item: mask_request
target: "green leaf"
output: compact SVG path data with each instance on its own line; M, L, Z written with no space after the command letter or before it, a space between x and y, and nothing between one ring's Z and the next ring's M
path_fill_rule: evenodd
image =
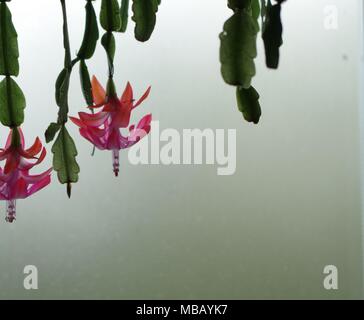
M260 14L260 1L262 0L228 0L228 7L233 10L244 10L251 11L254 19L258 19L258 18Z
M121 5L120 11L121 17L121 27L119 31L121 32L125 32L127 28L129 13L128 15L129 9L129 0L122 0Z
M17 33L14 27L12 20L12 15L5 2L1 2L0 7L0 75L9 75L18 76L19 72L19 63L18 61L19 55L17 37Z
M240 9L246 9L250 7L251 5L251 1L253 0L228 0L228 7L233 10Z
M93 55L95 51L98 39L99 39L99 33L97 19L95 11L92 2L87 2L85 9L86 11L86 21L84 37L82 43L81 47L77 55L81 59L90 59Z
M15 127L19 126L23 123L24 119L24 110L26 106L26 101L24 95L22 91L15 81L9 76L5 77L0 84L0 120L3 125L9 127Z
M52 148L52 153L54 154L53 161L53 168L57 173L60 183L65 184L76 183L78 180L78 175L80 171L79 166L76 161L77 151L75 144L72 138L69 134L65 126L62 126L59 133L57 138Z
M272 6L269 0L266 10L266 14L265 19L263 25L263 30L262 35L264 43L265 49L266 60L266 64L268 68L277 69L279 64L280 52L280 48L283 43L282 35L283 29L281 19L281 5L277 4Z
M91 106L93 103L92 87L91 83L90 76L87 66L84 60L81 60L80 65L80 78L82 90L85 99L88 106Z
M121 21L120 8L117 0L102 0L101 6L100 21L101 25L105 31L119 31L121 27Z
M257 34L259 30L259 23L249 14L247 10L238 10L224 24L223 31L220 35L221 44L220 47L221 72L225 82L231 85L240 86L246 89L250 87L252 78L253 78L256 72L254 60L257 55L257 50L256 46Z
M45 133L45 138L47 143L51 142L54 138L57 132L60 130L61 126L60 124L56 123L51 123L47 129Z
M258 0L251 0L252 17L256 20L259 18L261 10L260 5L260 1Z
M68 97L68 92L70 81L70 73L66 68L61 71L56 81L56 102L57 104L60 108L67 107L68 101L67 103Z
M245 89L241 87L238 87L236 93L237 97L238 109L243 115L246 121L255 123L256 124L258 123L261 115L261 108L259 102L259 94L252 85L249 89Z
M71 74L69 70L65 68L61 72L57 79L55 87L56 87L56 102L59 107L59 120L64 123L67 122L68 116L69 107L68 104L68 94L70 82L70 78Z
M156 14L158 10L158 0L133 0L132 10L133 12L132 20L136 23L134 32L135 34L135 38L139 41L144 42L150 39L155 27L156 21Z
M113 70L113 65L115 54L116 49L115 38L113 34L109 32L106 32L102 38L101 41L101 43L104 48L106 52L108 57L109 67L110 70Z

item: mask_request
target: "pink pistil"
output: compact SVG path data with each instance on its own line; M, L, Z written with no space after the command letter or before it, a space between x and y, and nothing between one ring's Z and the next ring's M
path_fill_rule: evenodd
M113 170L116 177L117 177L119 173L120 163L119 150L114 150L112 151L113 165Z
M5 219L7 223L13 223L16 218L16 200L8 200L7 203L7 215Z

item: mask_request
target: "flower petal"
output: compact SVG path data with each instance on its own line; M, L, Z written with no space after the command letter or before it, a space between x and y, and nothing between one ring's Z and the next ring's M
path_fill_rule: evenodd
M28 196L27 187L28 186L24 179L20 178L19 178L11 188L9 191L9 199L23 199L27 197Z
M106 145L108 150L120 150L122 147L121 141L120 136L121 138L120 131L117 129L112 129L109 136L107 140L107 145Z
M106 99L106 94L105 90L102 86L98 80L95 76L93 76L92 81L92 90L94 103L97 105L102 104L104 104Z
M116 112L122 109L122 103L118 100L120 99L114 98L110 98L107 104L106 103L103 109L104 112Z
M8 200L8 198L2 193L0 193L0 200Z
M94 114L89 114L84 112L80 112L78 113L81 121L87 126L96 127L98 127L104 124L107 120L109 116L109 114L105 112L102 111Z
M128 143L126 147L130 147L137 143L138 142L150 132L151 128L152 114L147 114L149 115L144 116L139 122L136 128L133 126L130 127L130 135L127 137Z
M90 142L96 147L101 150L102 150L106 149L104 140L99 137L95 135L86 128L81 128L79 131L81 135L82 136Z
M132 108L134 109L135 108L139 106L144 100L148 98L149 95L151 90L151 86L149 86L147 90L143 95Z
M5 160L8 156L10 152L10 150L8 147L7 149L0 151L0 161L1 161Z
M24 147L25 143L24 135L22 130L19 126L18 130L20 135L20 138L21 146Z
M19 169L24 170L29 170L35 166L39 164L43 161L46 156L47 152L45 148L43 148L40 155L38 159L37 158L33 158L38 160L33 163L29 162L23 159L22 158L19 165Z
M34 184L45 178L45 177L50 175L53 170L53 168L51 168L46 171L40 174L36 175L30 175L26 173L22 173L21 175L23 179L24 179L27 184Z
M137 126L138 129L145 129L149 134L152 118L152 114L147 114L140 120Z
M122 128L127 128L130 122L131 112L131 110L129 109L123 109L118 112L113 114L111 117L112 121L110 125L111 127Z
M95 109L103 107L106 103L107 102L103 102L103 103L92 105L93 106L88 106L89 109Z
M7 159L6 162L4 170L4 174L8 174L13 171L16 170L20 162L20 158L16 153L15 155L11 153Z
M0 170L0 187L10 179L11 175L7 174L7 175L3 173L3 171L1 167Z
M69 117L69 118L73 123L79 127L86 127L86 126L80 119L70 116Z
M8 135L5 147L5 149L8 149L10 147L12 138L13 129L11 129ZM22 147L24 147L25 142L24 137L24 135L20 127L19 129L18 127L18 131L20 136L20 142Z
M29 149L25 150L19 150L19 153L24 157L29 159L34 157L35 156L40 152L41 152L42 148L43 147L41 142L39 138L37 137L34 143Z
M51 180L51 179L50 175L45 176L43 179L36 183L31 186L27 192L27 197L30 196L35 193L39 191L45 187L50 184Z
M128 82L122 96L120 100L123 103L129 103L133 101L133 90L129 82Z

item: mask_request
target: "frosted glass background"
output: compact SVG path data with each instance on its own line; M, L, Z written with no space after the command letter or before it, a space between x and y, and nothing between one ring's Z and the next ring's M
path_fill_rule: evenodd
M111 168L111 154L98 152L92 159L90 144L79 137L75 125L68 124L77 141L81 169L80 182L74 186L72 200L67 199L64 187L59 185L55 175L51 186L32 198L18 202L18 220L12 226L0 221L0 298L43 299L107 298L118 299L162 299L327 298L362 298L362 277L359 101L360 71L360 0L289 0L283 10L285 42L279 71L268 71L265 67L261 43L257 62L258 75L253 82L261 94L263 116L258 127L245 123L235 105L234 89L224 84L219 72L218 37L224 22L231 14L223 0L164 0L160 8L156 30L149 42L142 44L134 40L132 22L126 35L117 35L116 80L120 93L129 79L139 96L150 83L153 87L151 98L132 115L134 122L150 111L162 128L212 128L237 129L237 170L234 176L218 176L214 165L188 166L134 166L128 163L127 152L122 153L120 178L114 179ZM18 80L27 97L25 132L28 144L38 135L42 137L48 123L55 120L57 111L54 99L54 82L63 65L61 7L57 0L14 0L10 4L19 35L21 74ZM72 52L76 53L82 38L85 1L68 1ZM339 272L339 290L329 292L323 288L323 267L332 264L337 265ZM108 75L104 50L100 46L88 69L104 83ZM23 288L23 267L30 264L37 265L39 272L39 290L27 291ZM72 115L84 107L76 69L71 86L70 107ZM339 9L339 28L333 31L324 29L324 7L333 4ZM4 143L7 131L0 129L0 141ZM5 217L5 204L1 203L1 214ZM49 156L43 167L52 165Z

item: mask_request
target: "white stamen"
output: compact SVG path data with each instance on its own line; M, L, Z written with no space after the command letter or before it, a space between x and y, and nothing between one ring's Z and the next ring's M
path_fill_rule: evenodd
M113 170L115 174L115 176L118 176L120 165L119 150L114 150L112 151L113 165Z
M13 223L16 218L16 200L8 200L7 203L7 215L5 220L10 223Z

